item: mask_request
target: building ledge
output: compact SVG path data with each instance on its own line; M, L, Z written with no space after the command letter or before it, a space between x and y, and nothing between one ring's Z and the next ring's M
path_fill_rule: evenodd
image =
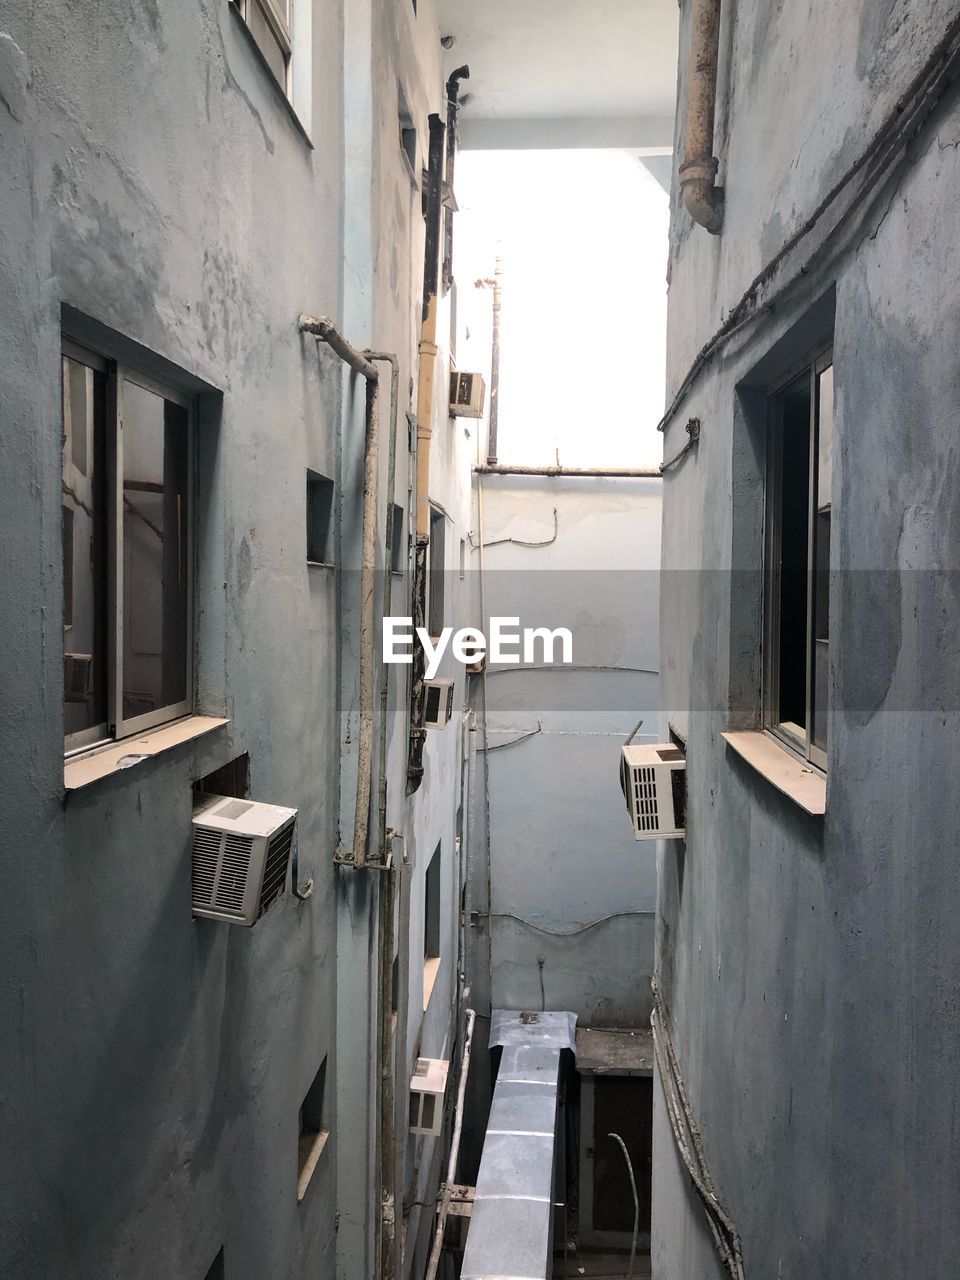
M812 816L823 816L826 808L826 778L818 771L779 745L773 737L766 732L744 732L722 733L722 738L744 761L782 793Z
M64 763L64 787L67 792L79 790L104 778L138 765L144 761L228 724L229 719L194 715L161 727L141 736L107 744L83 755L67 758Z
M576 1027L576 1070L583 1075L652 1076L654 1055L653 1034L650 1029L615 1029Z
M329 1130L302 1133L299 1140L299 1158L300 1168L297 1191L298 1202L302 1202L329 1137Z

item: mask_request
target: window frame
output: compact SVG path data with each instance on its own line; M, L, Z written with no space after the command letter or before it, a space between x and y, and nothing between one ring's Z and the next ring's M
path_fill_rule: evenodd
M194 713L196 668L194 649L195 623L195 555L196 551L195 486L197 398L164 381L159 380L126 359L113 358L62 332L60 348L60 368L65 357L105 374L107 381L105 440L105 476L106 506L104 534L106 541L105 623L107 686L107 722L64 736L64 757L72 757L139 735L152 728L171 723ZM126 381L181 407L187 413L186 630L186 699L134 717L123 717L124 568L123 563L123 385Z
M823 373L834 365L832 340L821 343L768 388L767 461L765 481L764 526L763 664L761 714L762 728L784 748L825 777L828 753L813 742L815 623L816 524L820 422L819 381ZM790 730L779 714L781 593L783 421L784 394L805 379L809 379L810 401L809 443L807 458L807 504L806 567L807 585L804 633L805 726L802 738Z
M262 49L249 20L250 6L256 6L274 36L284 61L284 79L280 81L271 67L271 74L280 86L287 98L292 100L293 49L291 11L292 6L289 0L282 0L283 7L287 10L286 18L276 0L236 0L242 19L269 67L267 55Z

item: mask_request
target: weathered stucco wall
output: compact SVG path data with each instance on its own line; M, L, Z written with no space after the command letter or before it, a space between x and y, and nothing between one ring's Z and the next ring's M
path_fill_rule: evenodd
M960 931L956 918L958 801L950 766L958 751L955 576L958 523L955 417L960 310L955 299L960 111L951 87L902 160L856 203L842 233L796 289L739 335L696 381L667 434L667 454L679 443L689 414L703 421L700 447L665 481L662 604L665 702L688 736L688 839L661 848L656 964L680 1061L718 1191L741 1232L746 1274L797 1277L948 1275L960 1250L954 1203L959 1188L952 1117L960 1047L955 1010ZM727 203L723 234L710 238L674 203L668 396L749 281L862 152L954 15L954 5L890 3L793 7L726 6L720 156ZM720 732L759 726L760 579L765 425L763 387L816 340L828 337L834 315L835 414L830 737L826 817L809 818L724 747ZM652 1261L662 1280L725 1275L676 1152L657 1089Z
M332 579L307 569L304 545L305 467L336 474L338 366L305 358L294 322L308 300L336 311L340 298L341 82L339 8L318 9L314 19L312 149L255 55L236 15L227 4L100 6L90 13L42 2L0 7L0 166L4 174L2 230L2 519L5 553L0 579L7 643L0 711L3 934L2 1020L7 1029L0 1069L8 1169L0 1184L3 1271L33 1277L98 1277L120 1273L203 1277L223 1244L231 1277L331 1272L334 1248L333 1150L303 1206L295 1198L298 1107L325 1054L333 1089L334 938L332 850L337 820L335 596ZM62 800L59 345L61 304L68 304L209 384L200 444L198 593L200 706L232 718L228 729ZM250 753L253 797L300 807L300 856L317 883L309 903L284 896L252 932L193 920L190 910L191 783L244 750Z
M222 1245L229 1280L302 1275L368 1277L380 1196L374 1184L375 879L334 869L333 851L352 834L356 729L356 609L364 394L330 353L297 336L296 317L305 310L341 317L350 340L400 355L397 502L408 507L410 473L405 411L413 406L423 253L418 163L425 162L426 112L441 109L440 53L433 5L387 0L363 8L317 5L295 27L294 111L268 75L231 3L102 5L85 14L42 0L30 6L0 3L0 290L7 303L0 315L0 525L6 550L0 580L7 644L0 699L3 936L0 1014L8 1032L0 1065L5 1150L19 1154L0 1181L0 1257L4 1274L97 1280L108 1274L204 1277ZM196 660L198 708L231 718L218 732L63 800L59 347L61 306L69 306L187 374L202 397L197 460ZM252 931L192 920L190 909L191 783L244 751L250 754L252 798L299 807L299 863L316 887L306 903L285 894ZM389 823L407 837L411 860L403 942L422 954L422 875L438 839L445 844L443 970L426 1016L419 973L411 970L397 1108L404 1114L412 1056L449 1051L455 968L455 817L459 787L457 726L427 745L427 780L415 798L405 799L407 669L398 668L390 692ZM305 468L340 481L337 570L306 566L304 531ZM330 1140L304 1202L296 1202L298 1108L324 1056ZM462 524L469 520L469 472L455 447L441 440L431 491ZM414 178L405 167L398 140L398 81L421 139ZM412 1199L428 1201L438 1159L435 1142L410 1159ZM409 573L394 579L395 612L409 612ZM445 359L437 370L439 420L445 425ZM380 423L387 440L390 378L385 374Z
M657 637L660 481L655 479L548 479L524 476L483 476L482 580L484 616L519 617L521 627L568 627L573 636L573 664L545 668L539 647L534 661L541 670L488 664L485 697L487 732L478 768L478 787L488 787L476 804L475 879L490 882L490 1000L493 1007L571 1010L585 1025L643 1026L649 1018L656 888L654 845L634 841L618 782L621 745L641 717L645 721L636 741L657 741L660 729ZM474 545L469 556L474 576L479 572L481 551ZM483 909L482 885L470 885L471 900ZM483 937L487 922L482 919L470 928ZM484 826L489 819L489 866Z

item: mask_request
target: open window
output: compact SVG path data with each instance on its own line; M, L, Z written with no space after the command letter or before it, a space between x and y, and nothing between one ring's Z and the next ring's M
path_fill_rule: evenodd
M764 726L786 746L820 769L825 769L827 756L830 537L832 500L831 479L833 436L833 353L828 349L771 396L769 405L770 441L767 487L766 524Z

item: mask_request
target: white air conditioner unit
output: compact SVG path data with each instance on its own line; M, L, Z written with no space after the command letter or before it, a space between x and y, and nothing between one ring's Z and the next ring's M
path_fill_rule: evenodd
M620 775L621 786L637 840L684 837L685 833L686 783L686 761L683 751L671 743L651 745L629 745L622 748Z
M443 729L452 717L455 682L450 677L424 680L424 729Z
M66 652L64 656L64 701L69 702L89 702L91 693L92 667L93 659L92 654Z
M193 915L251 927L284 890L298 810L234 798L205 797L203 806L193 817L192 886Z
M473 373L452 371L450 375L450 397L449 411L451 415L479 418L483 415L485 396L485 386L483 378L479 373Z
M443 1125L444 1098L450 1061L418 1058L410 1084L410 1102L409 1109L410 1131L417 1136L440 1136Z

